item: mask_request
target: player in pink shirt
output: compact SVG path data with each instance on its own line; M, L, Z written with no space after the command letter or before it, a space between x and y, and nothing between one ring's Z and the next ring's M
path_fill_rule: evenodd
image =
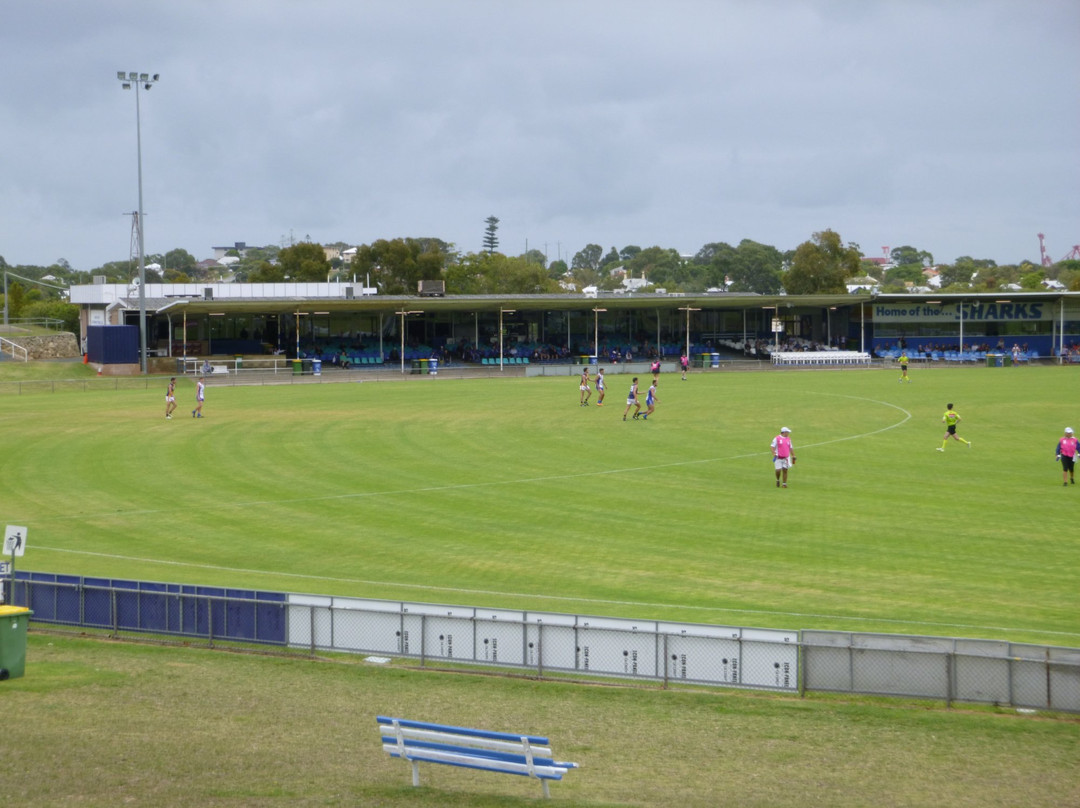
M1071 427L1065 427L1064 435L1059 441L1056 447L1056 458L1061 462L1063 470L1063 485L1075 484L1074 471L1075 462L1078 451L1078 442Z
M787 488L788 469L792 467L796 459L793 453L793 447L790 436L791 431L786 425L772 441L771 445L776 479L776 487Z

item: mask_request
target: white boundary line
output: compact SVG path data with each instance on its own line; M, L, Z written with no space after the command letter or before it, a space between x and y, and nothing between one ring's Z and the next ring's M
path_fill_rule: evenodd
M772 610L760 610L562 596L401 583L242 568L56 548L36 545L36 550L169 566L281 577L291 579L390 587L467 595L479 595L587 604L629 606L653 609L683 609L708 613L753 614L795 618L808 618L863 623L873 623L931 627L946 629L971 629L1002 632L1023 631L1049 636L1080 637L1080 632L1064 632L977 625L871 617L857 617ZM754 452L739 455L561 475L553 475L508 481L504 480L386 491L297 498L287 500L255 501L216 505L220 508L240 508L273 504L286 504L379 496L395 496L563 480L604 475L628 473L759 457L766 452ZM820 393L882 405L897 410L905 416L895 423L869 432L803 445L802 450L870 437L900 427L914 416L899 405L879 400L842 394ZM112 512L96 516L84 514L62 518L100 518L106 516L159 514L166 510L151 510Z
M204 509L236 509L269 505L285 505L301 503L377 497L425 494L472 489L557 481L611 475L643 472L760 457L767 452L761 451L730 456L681 461L641 466L525 478L413 488L267 500L226 503L206 503ZM900 427L913 417L911 413L895 404L868 398L839 394L823 393L820 395L829 395L873 403L899 410L905 416L901 420L882 428L863 433L799 446L801 450L870 437ZM96 514L84 513L51 517L55 519L90 519L163 514L175 509L119 510Z

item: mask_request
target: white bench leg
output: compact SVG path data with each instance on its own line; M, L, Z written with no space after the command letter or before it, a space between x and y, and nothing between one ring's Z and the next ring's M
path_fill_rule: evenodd
M418 787L420 785L419 776L419 770L417 761L411 761L412 765L412 783L414 787Z

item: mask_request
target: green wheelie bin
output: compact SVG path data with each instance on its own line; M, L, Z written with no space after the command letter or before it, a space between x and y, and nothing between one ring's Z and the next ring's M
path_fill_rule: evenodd
M24 607L0 605L0 681L24 676L25 668L27 627L32 611Z

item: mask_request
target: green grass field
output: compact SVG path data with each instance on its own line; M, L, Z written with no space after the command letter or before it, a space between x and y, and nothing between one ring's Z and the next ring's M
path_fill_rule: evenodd
M1074 717L1017 715L1015 711L827 697L624 688L246 655L189 648L143 646L31 632L27 676L0 683L4 733L3 793L11 805L45 808L56 806L199 806L205 808L376 806L383 808L489 808L543 804L536 781L442 766L421 766L422 789L410 787L410 766L381 751L374 716L388 714L548 735L558 756L582 766L551 787L553 804L578 806L744 806L752 808L861 808L866 805L941 808L1059 808L1080 805L1078 723Z
M29 548L18 568L87 575L782 628L824 628L998 638L1075 646L1080 635L1076 487L1064 488L1051 450L1064 425L1073 425L1073 368L913 370L913 384L900 386L891 370L698 374L661 378L658 414L647 423L621 421L627 377L609 374L610 401L603 409L578 407L576 378L456 380L444 377L343 384L209 388L203 420L190 418L194 386L184 381L176 419L163 420L164 380L97 380L80 365L0 366L4 520L29 527ZM105 642L30 632L26 677L3 682L6 794L26 805L276 805L485 806L534 804L540 787L524 779L425 766L422 789L410 788L408 766L381 753L372 717L378 713L550 735L559 756L582 764L551 792L566 805L931 806L1078 805L1076 718L815 694L807 698L702 689L667 691L278 658ZM783 425L791 426L799 459L787 490L775 489L767 444ZM941 413L954 401L973 449L952 443L940 454Z
M289 386L209 387L204 419L192 420L193 384L182 381L175 420L163 418L164 379L148 388L0 395L0 416L7 438L2 460L5 521L29 527L29 548L18 568L86 575L790 629L816 628L993 638L1061 645L1080 641L1080 541L1076 529L1080 488L1064 487L1051 450L1065 425L1078 426L1074 368L913 368L911 384L900 385L892 370L691 374L661 377L657 413L648 423L621 420L629 377L609 373L606 406L579 408L576 378L432 379ZM785 425L791 427L798 459L787 490L775 489L768 442ZM953 442L940 454L943 410L950 400L964 418L959 429L974 447Z

